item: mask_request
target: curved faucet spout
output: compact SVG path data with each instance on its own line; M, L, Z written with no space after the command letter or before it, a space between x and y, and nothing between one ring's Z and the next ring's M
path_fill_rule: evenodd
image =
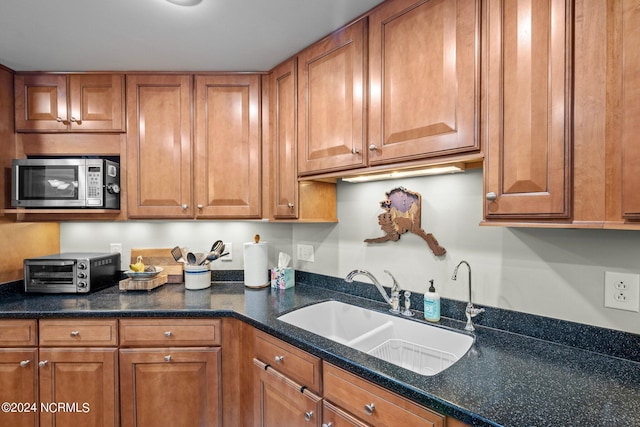
M477 308L473 306L472 299L471 268L468 262L462 259L455 268L452 276L452 280L457 280L457 275L459 267L464 264L468 270L468 291L469 293L468 302L465 309L465 313L467 320L465 330L472 331L476 330L471 319L480 313L484 312L486 310L483 308Z
M400 288L398 283L394 276L388 271L384 270L393 280L393 285L391 291L391 297L388 296L381 283L377 280L375 276L366 270L356 269L347 274L344 280L349 283L353 282L354 277L361 275L368 277L376 287L386 302L392 306L391 312L399 312L399 300Z

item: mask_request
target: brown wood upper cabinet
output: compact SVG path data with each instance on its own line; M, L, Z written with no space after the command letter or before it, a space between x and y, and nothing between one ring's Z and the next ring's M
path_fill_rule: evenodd
M195 77L195 172L194 177L196 209L196 216L203 218L261 218L261 175L260 76L253 74L240 74L238 75L199 75Z
M621 141L622 161L622 217L629 220L640 220L640 193L637 189L640 185L640 146L638 139L640 132L640 48L640 1L635 0L616 2L616 6L612 11L612 25L615 29L613 43L616 63L614 69L619 70L618 77L621 101L618 105L622 114L619 129Z
M505 2L501 0L489 0L486 24L487 45L485 67L485 103L483 122L486 127L482 134L485 153L485 219L494 219L565 219L570 217L571 171L572 150L571 129L572 94L571 81L572 9L570 0L554 0L543 2L528 0Z
M479 151L478 127L480 91L479 85L481 2L465 0L396 0L385 2L369 15L369 135L368 142L369 164L373 165L469 152Z
M298 55L298 171L300 175L365 166L366 162L365 141L365 109L366 20L362 19L307 48Z
M315 222L337 222L336 201L336 185L330 182L310 181L298 181L297 155L298 125L297 59L293 58L275 67L266 79L268 90L268 108L266 113L269 118L269 151L264 155L268 156L270 179L270 200L271 204L263 215L278 220L293 220Z
M192 188L191 107L192 75L127 75L127 105L129 129L127 135L127 157L128 171L127 175L128 215L132 218L192 218L194 214Z
M124 93L124 76L120 74L17 74L14 81L15 101L15 124L17 132L125 132Z

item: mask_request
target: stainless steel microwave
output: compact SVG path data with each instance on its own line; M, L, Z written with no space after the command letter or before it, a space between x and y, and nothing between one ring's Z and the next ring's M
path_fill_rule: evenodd
M12 161L12 206L24 208L79 208L120 209L120 169L118 163L106 159L68 158L39 158L37 159L17 159Z

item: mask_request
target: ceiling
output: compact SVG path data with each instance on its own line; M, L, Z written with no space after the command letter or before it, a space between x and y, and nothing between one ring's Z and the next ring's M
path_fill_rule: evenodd
M287 58L380 3L383 0L202 0L194 6L179 6L163 0L0 0L0 64L17 71L267 71Z

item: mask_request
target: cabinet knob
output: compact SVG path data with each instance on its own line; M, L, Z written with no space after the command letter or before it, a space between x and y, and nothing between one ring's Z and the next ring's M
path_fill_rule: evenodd
M188 207L188 205L186 204L182 204L181 208L184 210L186 210Z
M31 363L30 360L24 360L19 363L19 366L23 368L28 366Z
M488 192L485 197L487 201L493 202L493 201L497 200L497 194L494 192Z
M374 151L378 150L378 148L375 144L371 144L370 143L369 148L370 151Z
M78 119L73 116L72 116L70 121L76 123L80 125L82 122L82 120L80 119Z
M289 209L293 209L294 208L294 204L292 203L288 203L287 205Z
M48 364L48 360L42 360L44 361L40 361L38 364L39 367L44 367Z
M327 422L329 423L323 423L321 427L333 427L333 426L332 422Z
M284 361L284 356L275 356L275 362L279 364L280 363Z
M364 408L367 415L372 415L375 409L375 405L372 401L372 403L364 405Z
M172 358L171 355L165 355L164 357L164 361L166 362L170 362Z
M165 331L164 334L164 336L168 338L172 336L172 332L170 331Z
M351 151L353 152L351 153L355 155L359 154L360 151L357 149L359 148L353 147Z
M312 411L306 411L304 415L305 421L310 422L314 414L314 412Z
M78 332L80 331L75 330L73 331L71 331L70 334L71 337L78 337L80 333Z
M199 209L203 209L203 205L202 204L198 204L197 207Z

